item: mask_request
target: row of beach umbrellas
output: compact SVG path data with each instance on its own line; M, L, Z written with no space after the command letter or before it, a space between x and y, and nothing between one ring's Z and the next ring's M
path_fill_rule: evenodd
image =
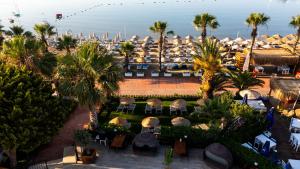
M147 117L143 119L141 123L143 127L148 128L154 128L159 126L160 122L158 118L156 117ZM125 119L121 117L116 117L109 121L109 125L110 124L116 125L121 127L130 128L130 123ZM172 125L177 126L190 126L191 124L191 122L187 119L183 117L176 117L171 120Z

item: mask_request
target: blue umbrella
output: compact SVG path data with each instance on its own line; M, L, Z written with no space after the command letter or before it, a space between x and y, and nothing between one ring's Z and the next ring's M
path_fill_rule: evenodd
M242 104L247 104L248 100L248 94L245 94L242 101Z

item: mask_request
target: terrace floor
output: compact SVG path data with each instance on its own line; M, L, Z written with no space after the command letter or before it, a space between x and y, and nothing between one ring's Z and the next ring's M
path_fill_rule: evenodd
M113 150L103 146L99 147L100 151L99 156L94 164L84 165L82 164L78 165L74 164L72 165L64 166L63 169L163 169L164 167L163 160L164 162L164 152L167 147L162 145L156 155L138 155L133 153L131 146L130 146L123 150ZM171 166L172 169L217 169L218 166L213 164L208 161L208 162L203 161L202 157L203 151L202 149L193 149L195 148L189 150L189 157L184 157L174 156Z
M197 94L199 90L200 80L196 78L192 77L188 78L178 77L164 78L166 77L162 77L158 78L126 78L121 82L120 83L120 87L119 94L122 95L172 95L176 94L181 95L197 95ZM262 87L258 87L254 90L258 90L261 94L265 95L268 94L270 88L269 85L269 78L260 78L265 81L265 85ZM232 89L231 89L229 90L236 91Z

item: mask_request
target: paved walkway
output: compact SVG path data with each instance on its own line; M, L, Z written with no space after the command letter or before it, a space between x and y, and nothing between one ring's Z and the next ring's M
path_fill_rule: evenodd
M71 114L69 118L65 124L64 127L59 130L59 132L53 139L49 144L42 147L38 154L36 156L35 161L47 161L59 159L63 157L63 150L65 146L69 146L73 144L73 134L74 130L82 128L85 123L86 125L89 121L89 117L88 110L89 109L81 107L77 107L75 111Z
M163 165L164 157L164 152L166 148L165 146L161 146L158 153L153 156L149 156L137 155L133 153L131 146L128 147L124 150L114 150L101 146L101 151L100 156L94 164L86 165L76 165L64 166L64 169L164 169L164 163ZM175 156L171 165L171 169L215 169L215 166L208 164L202 160L202 155L203 149L189 149L189 157L181 157Z

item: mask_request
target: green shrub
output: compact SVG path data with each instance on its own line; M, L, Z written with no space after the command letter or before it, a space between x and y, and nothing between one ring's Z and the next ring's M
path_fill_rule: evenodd
M278 169L282 168L274 164L263 156L252 151L242 146L241 145L241 144L231 139L226 139L228 140L221 140L221 143L227 147L231 152L232 153L236 164L238 164L240 168L245 168L245 169L253 167L254 163L255 162L259 163L258 164L259 169Z
M65 100L59 97L52 96L53 91L50 83L42 80L42 78L23 68L10 67L0 62L0 139L0 145L7 149L16 149L18 153L27 154L35 150L41 145L49 143L53 137L63 125L71 111L75 108L76 104L74 101L69 100Z

